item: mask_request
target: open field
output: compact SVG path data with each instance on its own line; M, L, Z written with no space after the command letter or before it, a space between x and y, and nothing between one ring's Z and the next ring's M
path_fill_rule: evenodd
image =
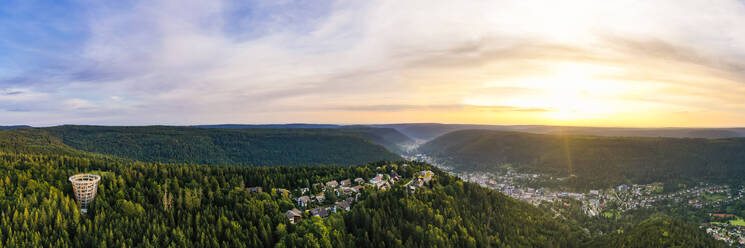
M745 226L745 220L743 220L743 219L739 217L735 220L731 220L730 223L731 225L740 226Z

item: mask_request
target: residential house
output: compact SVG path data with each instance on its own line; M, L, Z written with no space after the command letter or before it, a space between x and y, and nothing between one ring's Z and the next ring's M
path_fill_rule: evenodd
M333 211L336 212L341 210L345 211L349 211L350 209L350 204L346 201L339 201L338 203L337 201L333 207Z
M311 209L310 212L313 216L318 216L322 218L324 218L328 217L329 214L327 209L323 207L319 207L317 208Z
M297 204L302 207L307 207L311 200L310 197L306 196L302 196L298 198L297 199Z
M396 171L395 170L391 170L390 172L391 176L396 177L398 177L398 175Z
M337 187L339 185L337 181L335 180L331 181L330 181L325 184L327 185L325 186L334 188Z
M360 178L356 178L355 177L354 182L359 185L364 184L365 180L364 182L364 179Z
M358 192L364 189L364 186L360 185L359 185L352 187L352 190L356 192Z
M377 187L380 183L384 182L384 175L380 174L377 174L374 178L370 179L370 183L376 185Z
M320 194L316 196L315 197L316 202L321 203L325 200L325 196L322 194Z
M349 187L343 187L338 191L336 192L341 192L341 194L346 195L352 194L352 193L356 192L356 191Z
M289 190L280 188L277 188L276 190L281 196L286 197L288 197L292 194L291 193Z
M251 187L247 189L250 191L248 192L255 193L262 192L262 187Z
M341 186L344 187L351 187L352 185L352 184L351 180L347 179L342 181L341 182Z
M432 178L434 174L432 171L429 170L419 171L419 178L423 178L422 179L425 183L429 183Z
M292 210L288 210L285 214L285 215L289 220L291 224L295 224L299 222L300 221L302 217L302 213L298 209L294 208Z
M379 190L384 191L385 191L391 188L391 183L390 185L387 181L383 181L383 183L382 183L378 186Z

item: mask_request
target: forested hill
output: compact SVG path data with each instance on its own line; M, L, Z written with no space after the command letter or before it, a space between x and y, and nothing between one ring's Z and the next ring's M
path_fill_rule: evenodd
M620 236L613 235L594 241L575 222L471 183L464 182L426 164L414 162L376 163L360 166L307 166L285 167L211 166L202 165L149 163L128 160L102 159L75 154L81 152L51 139L44 155L23 153L21 148L11 152L0 151L0 247L310 247L605 247L645 247L658 244L681 244L685 247L713 247L718 244L702 230L689 227L670 227L667 223L644 225L641 232L631 227ZM349 211L341 211L323 219L303 211L300 223L292 224L284 214L290 209L301 208L295 201L305 187L311 187L312 195L320 192L315 184L359 177L366 181L378 174L388 174L395 170L402 180L385 191L367 185ZM78 209L68 177L83 172L102 175L94 202L84 216ZM405 185L423 170L431 170L432 180L413 191ZM43 135L37 130L24 130L39 136L17 135L11 138L39 142L53 136ZM262 192L251 192L254 186L263 187ZM0 133L1 141L6 140L8 133ZM334 193L326 193L330 202Z
M337 132L359 136L373 143L383 146L390 151L398 153L404 153L403 147L414 144L414 140L393 128L377 127L373 127L361 125L355 125L345 126L329 124L276 124L254 125L230 124L222 125L203 125L194 127L209 128L234 129L253 129L257 128L284 129L315 129L316 131Z
M17 125L13 126L0 126L0 130L3 130L18 129L31 128L31 126L21 125Z
M390 166L382 170L379 164L349 167L266 167L204 166L130 162L122 163L67 156L10 154L0 153L0 219L0 247L328 247L577 247L588 241L580 230L535 207L473 184L462 182L425 164L411 163L406 167ZM387 191L366 190L349 212L341 212L324 219L304 214L300 224L291 224L283 213L295 207L294 198L272 188L285 188L297 193L294 189L316 183L355 177L371 178L377 173L386 173L395 168L403 178L411 178L420 170L433 170L436 176L429 184L413 193L404 187L397 186ZM78 212L67 176L81 172L93 172L102 176L95 201L85 217ZM263 186L264 192L250 193L249 186Z
M745 137L745 128L632 128L610 127L591 127L569 126L522 125L485 125L463 124L417 123L409 124L393 124L371 125L375 127L394 128L406 135L413 138L427 141L453 131L477 129L483 130L504 131L512 131L542 134L569 134L578 135L638 137L658 137L681 138L726 138Z
M562 177L576 175L567 181L570 186L581 189L606 187L626 183L675 182L705 180L715 182L724 182L741 183L741 179L745 177L745 138L717 139L696 139L625 137L610 137L563 135L546 135L515 132L479 130L464 130L446 134L421 146L420 151L426 153L443 162L460 170L481 171L494 169L506 164L525 170L551 174Z
M402 147L414 144L414 140L393 128L373 127L361 125L353 125L345 126L329 124L276 124L254 125L230 124L222 125L203 125L194 127L207 128L232 129L313 129L318 132L340 133L359 136L371 142L385 147L392 152L403 153Z
M160 126L138 127L66 126L0 131L0 149L11 152L76 154L80 152L96 153L149 162L155 162L266 166L295 165L351 165L383 160L396 160L401 158L383 147L362 138L366 133L358 135L351 131L342 131L335 129L211 129L187 127L172 127Z
M399 153L399 154L404 153L403 146L412 145L416 142L409 137L392 128L378 128L363 126L345 126L339 129L340 132L352 135L356 135L362 137L371 142L384 146L391 151Z
M227 124L205 125L197 125L193 127L206 128L215 128L236 129L259 128L272 128L277 129L282 128L295 129L302 128L300 129L323 128L327 129L332 128L337 128L341 127L340 125L330 124L314 124L297 123L293 124Z
M653 217L632 228L619 233L613 233L605 237L599 238L593 241L590 247L616 247L620 248L645 247L705 247L709 248L724 247L728 247L725 243L714 240L699 228L694 225L669 217Z

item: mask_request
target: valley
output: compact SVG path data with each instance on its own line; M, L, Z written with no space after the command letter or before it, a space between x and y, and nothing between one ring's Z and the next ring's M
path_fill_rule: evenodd
M493 167L466 169L452 157L445 159L421 152L432 148L431 142L415 141L395 129L381 129L361 126L309 128L245 127L110 127L65 126L52 128L0 130L0 160L5 168L0 176L5 187L0 192L7 197L26 191L31 198L71 205L64 177L69 174L88 170L103 176L100 194L86 216L79 215L73 208L64 211L59 224L77 228L62 234L47 233L38 222L23 236L1 243L34 245L46 240L31 238L38 235L62 238L59 245L127 244L180 244L198 246L240 246L237 237L250 241L252 247L316 245L322 247L408 247L422 245L441 247L491 247L495 246L534 247L642 247L682 244L693 246L719 247L725 244L736 246L742 243L741 217L745 211L742 185L688 180L642 183L609 184L591 188L581 186L583 174L571 175L522 166L519 160ZM29 221L22 212L31 209L31 215L54 211L47 206L32 202L0 201L7 223L18 223L0 227L0 233L10 234ZM238 159L257 161L252 150L279 152L298 159L290 166L268 162L262 166L229 162ZM113 223L101 230L138 227L140 239L121 232L115 237L82 231L101 221ZM320 153L340 162L337 151L343 151L366 164L326 164L313 159ZM154 225L176 228L182 232L161 238L163 228L139 222L146 218L155 220ZM669 233L671 239L655 239L649 235L656 232ZM40 195L32 189L40 187L53 192L52 196ZM393 154L370 152L370 147L388 152L387 147L396 147ZM357 143L335 142L337 138L363 141ZM327 142L311 148L309 139ZM223 161L207 165L197 165L197 161ZM185 156L175 150L200 151ZM357 156L357 148L373 156ZM186 222L175 221L174 216L186 216ZM231 212L233 208L241 209L250 215ZM471 148L465 141L455 144ZM236 149L229 152L223 143ZM143 178L152 179L144 185Z
M671 216L704 230L712 237L735 247L745 247L745 228L740 221L745 214L745 186L742 182L732 181L722 177L658 178L663 181L652 181L635 177L633 172L624 174L632 177L617 181L628 183L597 184L592 180L584 180L589 174L577 172L578 168L592 170L590 163L575 167L575 174L556 173L550 168L544 170L534 165L523 165L527 160L510 160L511 154L489 163L481 157L489 157L484 153L469 153L468 149L473 149L473 144L461 141L450 143L459 147L456 153L442 157L443 153L433 152L434 156L423 153L404 156L409 159L430 163L445 171L462 179L500 192L515 199L524 201L556 214L557 217L575 220L592 236L602 239L610 234L643 224L643 220L660 216ZM585 160L583 153L588 151L571 147L567 149L576 149L583 152L577 152L572 160ZM481 134L474 142L483 142L490 136ZM519 147L521 143L502 143L512 148ZM603 164L613 166L611 160L595 160ZM601 187L591 188L581 184L588 182ZM432 152L431 143L427 143L424 150ZM732 139L723 142L740 142ZM701 141L691 140L693 145ZM475 157L468 158L466 154L471 154ZM730 166L736 166L740 162L735 162ZM546 157L539 153L534 156ZM491 165L485 167L484 162ZM654 148L660 150L666 148Z

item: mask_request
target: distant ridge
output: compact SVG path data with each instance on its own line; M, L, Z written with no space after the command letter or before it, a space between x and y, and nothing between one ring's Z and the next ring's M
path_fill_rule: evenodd
M569 186L581 189L594 188L602 188L627 183L674 182L685 181L708 181L717 183L740 182L745 174L745 138L704 139L698 138L622 137L613 137L578 135L539 134L522 132L485 130L461 130L441 136L419 147L419 151L428 155L458 170L478 172L483 171L491 171L508 164L519 169L549 174L560 177L575 176Z
M149 162L186 163L216 165L281 166L316 165L354 165L383 160L397 160L401 158L370 139L380 136L365 130L348 129L322 129L256 128L232 129L160 126L113 127L109 126L80 126L66 125L64 126L0 131L0 151L45 154L75 154L85 152Z
M295 123L291 123L289 124L227 124L205 125L197 125L192 127L205 128L220 128L233 129L254 128L338 128L342 125L328 124L317 124Z
M0 130L6 130L19 129L32 128L32 126L24 125L15 125L11 126L0 126Z
M325 130L351 135L359 136L373 143L383 146L390 151L398 153L405 153L403 146L410 145L416 143L413 139L393 128L375 127L364 125L347 125L325 124L316 124L292 123L290 124L229 124L205 125L191 126L198 128L227 129L312 129Z
M745 137L745 128L638 128L616 127L590 127L568 126L526 125L492 125L458 124L422 123L407 123L403 124L391 124L369 125L375 127L382 127L393 128L410 137L421 140L428 141L448 133L456 131L474 129L504 131L515 131L540 134L567 134L622 137L656 137L679 138L705 138L709 139L726 138Z

